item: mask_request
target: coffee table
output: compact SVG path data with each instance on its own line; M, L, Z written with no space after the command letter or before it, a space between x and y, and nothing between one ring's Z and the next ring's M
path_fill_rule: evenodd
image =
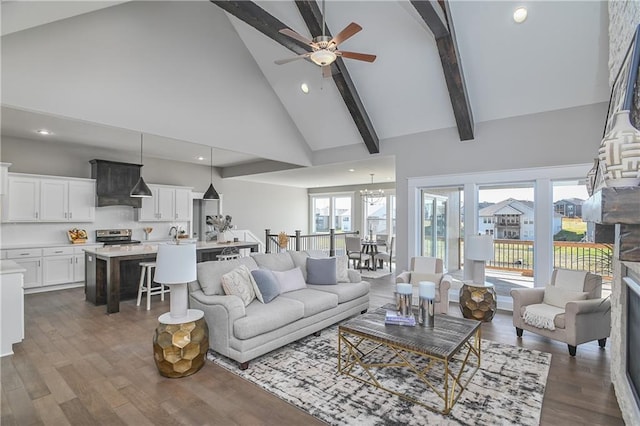
M389 304L345 322L338 327L338 372L396 395L404 399L421 405L431 410L448 414L480 366L481 358L481 325L478 321L441 315L436 315L434 328L385 325L385 310L395 310L395 306ZM415 375L415 380L403 390L399 386L398 374L381 374L388 369L402 370L401 373Z

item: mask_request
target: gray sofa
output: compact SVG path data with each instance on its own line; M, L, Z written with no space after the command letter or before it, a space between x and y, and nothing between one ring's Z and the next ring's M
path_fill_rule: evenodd
M238 362L241 369L247 369L250 360L306 336L317 332L348 317L364 312L369 308L369 283L361 280L360 273L354 270L347 270L349 282L340 282L336 285L309 285L305 288L281 294L266 305L255 299L246 307L239 296L225 294L221 284L221 276L244 264L250 270L261 268L276 271L287 271L299 266L306 281L306 262L309 252L284 252L286 253L256 254L234 260L197 263L197 280L189 284L189 300L190 308L204 311L209 330L209 344L211 349ZM320 257L315 252L313 257Z

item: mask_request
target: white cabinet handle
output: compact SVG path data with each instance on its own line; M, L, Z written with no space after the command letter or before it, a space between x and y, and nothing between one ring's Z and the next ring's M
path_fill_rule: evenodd
M69 219L73 218L72 217L72 212L69 212Z
M55 253L63 253L63 251L62 250L59 250L55 251Z
M38 214L39 216L38 212L35 212L35 218L38 219Z

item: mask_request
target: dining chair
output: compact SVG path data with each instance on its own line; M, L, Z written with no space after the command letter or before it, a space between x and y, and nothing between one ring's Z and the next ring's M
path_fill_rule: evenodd
M393 235L390 240L386 242L386 246L388 251L383 251L379 252L374 255L374 262L377 263L379 262L379 268L383 268L385 262L387 262L389 266L389 271L392 272L392 262L396 260L393 256L395 242L395 238Z
M367 255L363 254L360 237L356 237L345 236L345 243L348 259L352 260L353 262L354 269L362 269L363 257L366 265L368 263Z

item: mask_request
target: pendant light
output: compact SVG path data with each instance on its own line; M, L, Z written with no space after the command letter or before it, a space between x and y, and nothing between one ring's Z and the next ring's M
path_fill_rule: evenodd
M143 179L142 174L140 176L137 182L130 192L131 197L141 198L145 198L152 197L152 192ZM143 135L141 132L141 158L140 162L142 168L143 156Z
M219 200L220 198L219 194L218 194L213 185L213 149L211 146L210 165L211 181L210 185L205 193L203 197L204 200Z

